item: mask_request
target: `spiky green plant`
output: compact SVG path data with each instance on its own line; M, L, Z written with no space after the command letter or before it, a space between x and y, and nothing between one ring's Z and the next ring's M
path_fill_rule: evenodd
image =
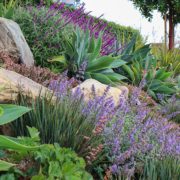
M102 43L102 39L101 35L97 40L92 36L94 35L91 36L89 31L83 32L78 27L74 33L73 32L73 37L70 39L69 37L65 37L64 46L65 51L64 52L61 56L55 57L48 61L51 62L56 62L57 67L55 67L61 71L68 70L68 75L71 77L75 77L81 80L92 78L106 84L113 84L120 81L124 79L126 79L126 77L116 73L113 70L113 68L117 68L127 63L118 57L112 57L111 55L105 56L101 56L100 52L101 50Z
M41 143L58 143L62 147L69 147L76 151L80 155L85 156L88 150L88 146L92 147L98 145L101 141L101 136L95 136L92 132L95 127L95 123L97 119L96 114L98 111L88 116L86 116L82 113L85 103L82 98L74 99L70 95L64 96L60 101L59 99L55 100L52 98L47 96L43 97L39 96L35 100L27 97L20 94L19 101L18 99L18 104L24 105L31 107L32 109L30 112L21 117L15 122L13 122L12 127L16 135L27 135L27 131L25 127L27 126L34 127L38 129L40 133ZM87 142L86 138L90 139Z
M164 157L160 160L161 159L154 159L156 158L150 159L152 158L146 158L144 166L144 171L142 177L139 179L144 180L171 180L171 179L175 180L179 180L180 176L180 161L171 157Z

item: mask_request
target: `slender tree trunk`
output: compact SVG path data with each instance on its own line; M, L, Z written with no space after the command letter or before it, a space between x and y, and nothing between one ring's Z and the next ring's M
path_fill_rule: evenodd
M167 46L167 16L165 13L164 18L164 48L166 52Z
M170 7L169 14L169 50L173 49L174 47L174 27L173 16L173 12L171 8Z

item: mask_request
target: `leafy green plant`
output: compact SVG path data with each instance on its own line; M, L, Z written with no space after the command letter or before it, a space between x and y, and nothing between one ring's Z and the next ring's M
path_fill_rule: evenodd
M34 164L33 159L38 163L36 169L39 169L39 174L37 171L36 175L31 175L34 180L39 178L44 180L48 178L52 179L56 178L65 179L75 179L79 180L84 179L91 180L92 178L90 174L85 171L85 165L86 167L85 161L77 156L75 152L65 148L61 148L57 145L39 145L40 138L39 137L39 133L37 129L28 127L28 130L30 137L22 137L14 138L0 135L0 150L4 150L5 155L7 151L11 151L10 155L7 153L6 161L0 159L0 173L1 177L15 179L15 177L19 178L22 177L26 177L28 172L27 165L29 162ZM20 106L10 105L1 105L2 111L3 113L0 118L4 120L0 124L2 125L11 122L30 110L31 109ZM29 159L25 166L23 170L21 170L20 165L18 170L18 164L21 164L21 161L28 156ZM10 163L9 161L13 161L15 163Z
M53 147L53 145L47 145L42 149L41 150L36 152L35 154L35 158L41 165L39 174L32 177L32 180L45 179L47 178L52 179L57 179L55 178L62 179L74 179L81 180L85 179L87 180L91 180L93 179L91 175L85 171L85 166L86 166L85 162L83 158L79 158L76 153L69 149L65 148L60 148L56 143Z
M1 112L2 112L0 118L0 125L3 125L15 120L16 119L26 113L30 111L30 109L22 106L13 105L9 104L0 104Z
M61 46L61 41L63 41L63 28L59 28L63 25L63 21L59 21L59 22L56 26L57 29L54 29L54 24L61 18L60 14L49 17L47 13L48 9L44 7L39 9L31 5L31 9L27 9L24 7L18 7L15 11L13 18L14 21L18 23L24 35L27 42L31 49L34 56L35 62L36 60L36 65L39 65L43 67L49 67L50 65L51 64L47 62L47 59L51 58L53 56L59 55L59 52L63 51L63 50ZM67 29L66 33L66 35L68 31Z
M65 71L63 70L68 69L68 74L70 77L74 77L81 80L92 78L106 84L113 84L120 81L121 80L126 79L127 78L123 76L114 72L112 68L117 68L125 64L126 62L122 60L118 57L106 56L101 56L100 53L102 43L102 39L101 36L96 40L93 36L91 37L89 32L87 29L85 33L81 31L81 30L77 28L75 33L73 35L72 39L70 39L66 37L64 43L64 47L65 51L63 55L58 57L53 58L50 62L59 62L59 67L58 67L60 71Z
M10 1L3 3L1 1L0 6L0 17L5 17L3 18L11 19L13 17L16 4L16 0L10 0Z
M179 74L180 72L180 51L177 49L173 49L169 51L165 50L167 49L154 47L153 49L152 47L152 52L157 59L157 66L161 68L163 67L164 68L168 71L174 72L173 73L174 77L175 76Z
M135 36L123 51L122 51L121 55L121 59L122 59L128 63L124 65L121 67L115 70L115 71L124 75L128 78L129 82L137 86L143 86L143 90L147 91L149 95L153 97L156 101L157 99L157 94L165 94L166 96L170 96L176 92L175 83L170 81L169 79L173 76L173 72L168 72L167 73L166 68L161 67L158 67L157 63L157 59L153 57L150 53L150 47L151 46L147 45L144 46L139 49L135 50L134 47L136 41L136 37Z

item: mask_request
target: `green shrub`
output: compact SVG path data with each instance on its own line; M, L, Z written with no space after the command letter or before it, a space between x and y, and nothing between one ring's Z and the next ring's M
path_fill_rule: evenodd
M63 28L58 30L56 33L50 34L56 30L54 27L55 22L58 20L59 16L52 16L46 21L41 22L44 17L45 19L45 14L47 13L48 9L44 8L38 9L34 7L33 6L31 10L28 10L24 8L19 7L15 12L13 19L19 24L21 28L26 40L32 51L37 65L45 66L45 67L49 66L49 63L47 63L47 59L54 56L59 55L59 53L63 51L61 44L63 40ZM58 28L64 24L60 21L56 28ZM66 36L68 31L67 29L66 34Z

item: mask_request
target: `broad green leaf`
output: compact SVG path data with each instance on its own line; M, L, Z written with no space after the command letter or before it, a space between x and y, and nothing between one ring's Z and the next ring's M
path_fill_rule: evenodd
M0 116L2 116L4 112L3 108L0 106Z
M51 57L53 58L47 61L49 62L59 62L65 64L67 64L66 60L64 56L57 56L55 57Z
M107 56L102 56L104 57L97 58L97 59L93 61L88 63L87 72L94 71L96 71L106 69L111 67L111 65L115 59L113 57Z
M113 83L106 75L99 73L91 73L91 76L92 78L97 80L102 83L107 84L113 84Z
M0 172L3 171L7 171L12 167L16 165L5 161L0 160Z
M2 105L0 105L2 109L3 107L4 112L0 117L0 125L3 125L13 121L20 117L24 114L30 111L30 108L25 107L21 106L13 105L5 104L1 104Z
M40 146L26 146L19 143L6 136L0 135L0 149L8 149L22 151L29 151L36 150L43 146L44 145Z
M39 132L35 127L31 127L27 126L27 128L31 138L36 141L40 141Z
M151 49L150 48L150 44L146 44L148 45L145 45L142 47L136 50L133 55L133 58L136 59L140 58L143 59L146 57L147 57L147 56Z
M159 69L156 73L155 78L163 81L172 76L173 73L171 72L167 72L163 69Z
M116 73L104 73L104 75L106 75L110 80L114 82L118 82L122 80L127 79L126 77Z
M171 94L175 93L175 89L167 87L168 86L163 85L159 87L155 90L158 92L164 94Z
M133 49L134 45L135 46L136 41L136 37L135 35L132 39L127 45L122 52L123 56L125 54L130 54Z
M126 64L126 61L124 61L120 59L116 59L111 63L110 67L113 68L117 68L121 66Z
M93 60L99 56L101 48L102 43L102 39L99 37L97 41L96 47L95 48L93 52L90 56L90 60Z
M157 79L153 79L149 87L151 90L156 90L162 85L162 81L161 81Z
M128 65L123 65L122 67L126 72L129 76L132 82L136 81L135 80L135 76L134 73Z

